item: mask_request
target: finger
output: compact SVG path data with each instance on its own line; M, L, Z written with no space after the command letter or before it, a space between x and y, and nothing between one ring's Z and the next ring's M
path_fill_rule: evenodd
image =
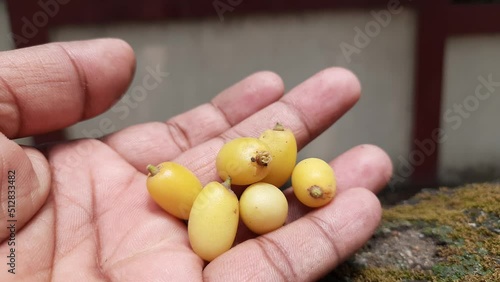
M63 128L82 120L93 117L109 108L125 91L133 75L135 64L133 50L124 41L113 39L94 40L64 43L55 43L0 53L0 131L10 138L14 138L47 132Z
M297 144L300 149L330 126L352 107L360 97L360 86L356 77L349 71L339 68L331 68L317 74L293 89L280 100L257 112L225 132L218 138L210 140L199 146L195 147L176 158L175 161L185 165L197 174L204 183L218 178L215 168L214 161L219 150L226 141L241 136L252 136L257 137L264 130L273 127L276 122L280 122L286 127L292 130L297 140Z
M234 281L258 281L262 280L277 281L311 281L321 277L348 258L368 240L380 222L381 216L381 206L375 195L363 188L354 188L338 195L332 204L315 210L298 220L275 231L244 242L238 245L213 261L204 269L204 276L207 280Z
M284 88L282 80L276 74L269 72L259 72L248 77L225 90L218 95L209 103L200 106L194 109L170 119L166 123L156 122L133 126L105 137L103 141L112 147L130 163L139 170L143 170L148 163L158 163L172 159L184 151L220 134L255 112L280 98L283 94Z
M342 192L353 187L364 187L375 193L379 192L386 186L392 175L393 169L392 161L386 152L380 148L373 145L365 144L354 147L336 158L331 164L336 174L337 186L338 192Z
M329 68L316 74L291 90L288 94L283 96L279 101L254 114L230 130L224 133L223 139L230 139L242 136L259 136L263 130L274 127L276 122L280 122L286 127L292 130L297 140L297 144L300 149L317 136L329 127L351 108L358 101L360 96L361 88L358 80L354 74L346 69L338 68Z
M36 213L47 199L51 177L48 163L44 156L37 150L30 148L23 148L0 133L0 166L0 183L1 191L0 196L1 204L0 221L5 222L8 227L13 226L13 229L9 228L0 228L0 242L8 238L27 223Z

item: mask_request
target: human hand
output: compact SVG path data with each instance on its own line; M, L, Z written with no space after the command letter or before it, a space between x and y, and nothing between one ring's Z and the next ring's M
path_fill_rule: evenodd
M300 149L326 129L352 107L359 98L360 86L354 75L342 69L332 68L318 73L283 96L284 87L279 77L269 72L261 72L248 77L225 90L210 102L163 122L155 122L132 126L98 140L86 139L57 144L42 150L20 146L10 139L60 129L103 112L124 93L133 75L135 64L133 52L123 41L107 39L80 42L58 43L0 53L0 133L1 224L7 227L11 224L8 209L9 171L15 171L15 240L10 240L10 229L0 227L0 281L195 281L199 280L244 281L305 281L318 279L351 255L367 241L379 223L381 210L379 202L372 192L377 192L386 184L392 172L391 162L383 151L371 145L356 146L330 162L337 174L338 194L327 206L313 210L300 205L289 188L285 192L289 201L289 217L284 227L262 236L255 236L242 228L236 246L207 265L190 249L185 223L162 211L149 197L145 185L147 164L171 160L189 167L204 184L217 178L214 159L223 142L241 136L256 136L279 120L294 131ZM8 273L11 249L15 248L15 274Z

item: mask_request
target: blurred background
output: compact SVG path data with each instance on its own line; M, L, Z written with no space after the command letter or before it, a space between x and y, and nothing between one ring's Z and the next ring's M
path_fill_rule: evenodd
M96 137L142 122L164 120L208 101L222 90L254 72L268 70L278 73L289 90L318 71L331 66L340 66L351 70L359 77L363 90L360 102L335 125L300 152L299 158L314 156L329 160L356 145L366 143L378 145L390 154L394 164L394 177L385 193L389 195L412 193L421 187L441 185L451 186L474 181L498 181L500 176L500 4L496 1L326 0L288 1L213 0L209 1L155 0L42 0L36 1L0 0L0 50L21 48L49 42L108 37L122 38L134 48L137 58L137 69L134 81L125 96L107 113L58 132L17 141L25 145L67 138ZM153 69L169 72L168 77L161 78L156 89L144 89L142 79Z

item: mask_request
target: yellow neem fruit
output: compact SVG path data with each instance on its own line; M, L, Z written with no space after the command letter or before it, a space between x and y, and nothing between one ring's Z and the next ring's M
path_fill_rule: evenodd
M223 180L226 180L229 176L231 179L231 183L237 185L248 185L259 181L265 177L269 172L269 165L272 159L269 147L263 142L256 138L248 137L240 137L232 140L223 145L216 158L216 166L219 177Z
M267 183L260 182L251 185L245 189L240 198L240 216L245 225L253 232L259 234L264 234L275 230L284 225L288 214L288 203L286 198L282 191L274 185Z
M303 160L296 165L292 173L292 185L294 193L300 202L309 207L319 207L325 205L333 199L336 191L336 180L334 172L328 163L318 158L309 158Z
M188 219L193 203L198 195L201 191L203 186L195 174L185 167L179 164L172 162L164 162L156 166L150 165L146 166L149 172L147 179L147 188L150 195L155 202L167 212L181 219Z
M207 261L211 261L223 253L230 249L235 239L239 218L239 205L237 197L230 188L230 178L222 184L218 182L211 182L206 185L196 199L194 203L189 217L188 228L189 241L194 252L203 259Z
M296 163L297 155L297 145L295 137L292 131L283 127L279 122L274 128L264 131L258 139L267 144L270 150L273 161L269 165L270 170L267 176L260 181L262 182L270 183L278 187L283 186L290 177Z

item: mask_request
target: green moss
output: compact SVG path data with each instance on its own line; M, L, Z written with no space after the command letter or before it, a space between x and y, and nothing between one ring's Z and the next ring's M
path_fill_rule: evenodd
M387 281L392 281L397 282L395 281L420 280L428 280L432 278L424 273L418 273L414 271L412 272L393 269L369 269L364 272L362 276L356 278L352 281L359 282L363 282L368 281L372 282Z
M382 224L374 235L381 236L389 233L393 230L412 228L417 230L429 238L433 238L438 246L437 251L438 261L430 271L400 269L396 268L365 266L356 266L352 264L345 264L336 272L341 276L350 278L341 281L401 281L414 280L437 281L500 281L500 184L471 184L466 186L452 189L444 188L422 192L407 203L384 209Z
M388 268L365 268L355 267L351 264L347 263L342 265L336 270L335 274L325 278L324 281L351 282L377 282L381 281L388 282L421 280L430 281L434 279L431 272L427 271L416 271Z
M461 242L455 242L450 238L450 234L454 231L453 228L447 225L437 226L427 225L421 229L422 234L435 239L440 243L450 244L455 243L463 243Z
M442 279L447 279L452 281L462 279L466 276L471 275L486 276L491 274L494 272L490 269L488 269L481 265L481 261L480 257L475 254L466 252L459 256L455 256L449 261L453 261L453 263L445 262L447 263L440 263L434 266L432 270L436 276Z

